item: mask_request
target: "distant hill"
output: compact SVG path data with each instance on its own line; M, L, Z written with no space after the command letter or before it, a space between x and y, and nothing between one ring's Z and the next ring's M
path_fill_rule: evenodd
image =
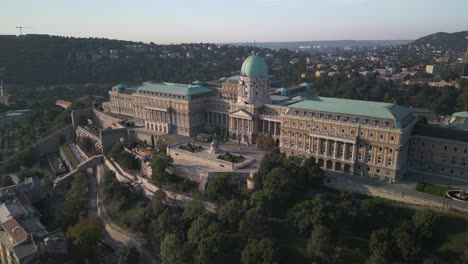
M462 32L449 33L441 32L428 35L418 39L411 43L413 45L424 45L429 44L434 47L438 49L448 50L449 49L456 51L465 51L468 47L468 31L460 31Z
M302 46L319 46L323 48L328 47L328 48L341 47L352 47L379 46L400 45L404 45L409 43L413 40L328 40L330 41L325 40L323 41L305 41L283 42L259 42L255 43L251 42L231 43L225 43L228 44L232 44L242 46L253 46L254 44L258 47L274 49L284 48L286 49L295 50Z

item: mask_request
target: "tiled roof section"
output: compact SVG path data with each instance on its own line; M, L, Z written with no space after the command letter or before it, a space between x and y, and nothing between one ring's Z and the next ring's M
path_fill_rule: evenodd
M309 99L298 102L289 106L291 108L310 110L328 113L345 113L350 115L370 117L385 119L395 120L397 128L403 126L398 122L412 113L409 108L394 104L388 103L346 99L323 97L314 97Z
M141 86L137 87L137 90L142 90L146 91L162 93L180 95L191 95L208 93L212 93L214 91L209 88L197 85L190 85L173 83L159 82L144 82Z
M428 137L447 140L458 141L465 143L468 143L468 131L459 129L456 129L430 125L416 124L414 128L413 135L420 136Z
M26 240L28 237L28 235L24 228L14 219L13 218L8 220L2 224L2 228L7 232L14 245L19 244Z

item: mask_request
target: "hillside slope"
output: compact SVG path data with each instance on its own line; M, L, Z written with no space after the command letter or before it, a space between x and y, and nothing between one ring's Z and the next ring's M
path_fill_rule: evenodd
M411 43L413 45L424 45L429 44L434 47L438 49L448 50L449 49L460 52L466 50L468 47L468 31L462 31L460 32L448 33L442 32L431 34L420 38Z

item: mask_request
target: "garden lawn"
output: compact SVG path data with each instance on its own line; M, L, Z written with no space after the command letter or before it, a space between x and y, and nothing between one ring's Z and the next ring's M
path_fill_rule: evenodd
M448 190L448 188L446 187L435 185L430 184L426 183L418 183L415 189L420 192L422 192L437 196L444 197L445 194Z

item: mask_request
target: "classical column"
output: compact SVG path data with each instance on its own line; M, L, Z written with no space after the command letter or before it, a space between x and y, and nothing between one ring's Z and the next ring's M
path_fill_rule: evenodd
M356 161L356 150L357 152L356 144L353 144L352 153L352 157L351 157L353 161ZM368 157L364 157L362 158L366 158Z
M328 156L329 152L329 149L330 143L328 139L325 139L325 156Z
M387 161L387 154L388 148L386 147L384 147L383 152L382 161L382 165L386 167L388 166Z
M268 121L268 133L271 133L271 121Z
M276 136L276 122L272 123L274 124L274 128L273 135Z
M342 142L343 154L343 156L341 158L344 160L346 160L348 155L347 153L348 149L347 151L348 147L348 143L344 142Z
M336 158L338 157L338 143L335 139L334 146L334 156L333 154L334 158Z
M322 154L322 148L321 150L322 146L322 140L321 138L317 138L317 149L316 153L318 154Z

